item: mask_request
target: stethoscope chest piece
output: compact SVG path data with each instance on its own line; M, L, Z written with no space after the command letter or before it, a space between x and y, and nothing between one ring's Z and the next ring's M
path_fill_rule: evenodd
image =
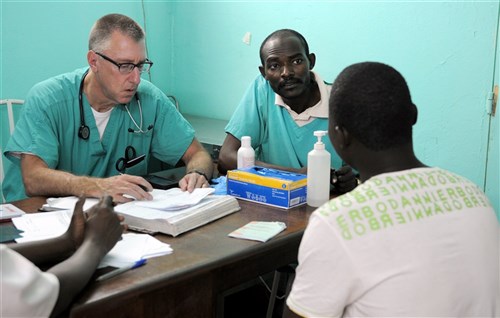
M85 140L88 140L90 134L90 130L88 126L84 125L83 125L79 127L78 135L79 137Z

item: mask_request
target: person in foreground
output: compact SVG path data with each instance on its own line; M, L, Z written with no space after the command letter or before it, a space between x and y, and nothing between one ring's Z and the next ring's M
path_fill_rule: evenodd
M334 199L320 207L312 214L300 245L296 275L291 292L286 302L285 317L491 317L497 315L499 278L499 237L498 222L488 199L480 189L466 178L440 168L427 166L415 156L412 143L412 126L417 122L417 108L412 102L406 82L400 73L388 65L372 62L366 62L352 65L343 70L333 84L330 100L329 135L338 153L346 162L359 171L362 182L355 190Z
M4 195L7 201L19 200L28 196L63 196L70 195L98 197L109 193L115 202L131 201L130 196L140 199L151 199L152 185L140 176L147 174L149 158L153 156L170 165L176 165L180 159L185 163L187 173L179 182L180 189L191 191L196 187L207 186L213 170L211 157L194 136L194 129L182 116L164 93L150 82L141 79L141 73L148 72L153 64L146 56L145 35L141 27L130 18L119 14L109 14L99 19L91 29L87 55L88 67L54 77L35 85L27 95L21 116L5 150L5 155L13 164L6 170L3 188Z
M312 71L316 61L315 53L309 53L309 47L304 37L295 30L283 29L271 33L262 43L260 49L260 58L262 64L259 68L260 74L249 87L225 129L227 134L219 155L218 169L221 174L225 174L229 170L237 168L237 152L241 145L241 137L250 135L253 147L256 151L255 165L305 174L307 170L307 157L317 139L312 133L317 130L327 130L328 122L328 101L331 85L324 82L318 74ZM351 168L347 166L341 167L342 163L329 141L324 140L327 150L331 155L331 169L337 169L332 177L332 183L335 179L335 189L343 193L352 189L358 184Z
M0 243L1 269L1 317L41 317L56 316L66 309L80 291L86 286L103 257L110 251L121 237L125 227L120 223L124 217L119 217L113 210L111 196L100 198L99 203L87 211L85 216L82 209L85 199L81 197L76 205L68 230L60 237L39 241L5 245ZM53 266L43 273L37 266Z

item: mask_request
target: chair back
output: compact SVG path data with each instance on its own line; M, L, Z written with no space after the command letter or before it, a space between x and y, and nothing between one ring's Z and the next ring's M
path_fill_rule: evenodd
M9 128L9 137L13 133L15 126L15 122L13 105L20 105L24 104L24 100L16 99L0 99L0 106L6 105L7 109L7 113ZM3 149L2 151L4 141L3 140L5 138L2 138L2 144L0 146L0 184L4 183L3 182L4 176L3 153ZM2 203L5 202L4 197L2 191L1 198ZM2 120L3 123L3 117Z

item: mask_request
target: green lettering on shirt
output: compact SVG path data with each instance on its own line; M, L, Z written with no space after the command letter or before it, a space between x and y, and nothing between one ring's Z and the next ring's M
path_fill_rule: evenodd
M348 214L349 214L350 218L353 223L357 221L356 220L362 221L362 219L360 215L358 210L350 210Z

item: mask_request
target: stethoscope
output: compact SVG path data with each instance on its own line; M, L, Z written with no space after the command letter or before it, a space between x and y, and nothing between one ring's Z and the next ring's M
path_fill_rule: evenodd
M90 132L90 128L86 125L84 115L82 92L83 93L84 80L87 75L89 70L87 70L83 75L79 88L79 99L80 121L80 126L78 132L78 137L85 140L89 139ZM140 133L144 134L153 129L154 125L152 124L149 125L146 130L142 130L143 124L143 119L142 106L137 93L136 92L135 97L139 107L140 119L140 124L139 126L131 114L129 110L128 105L124 105L130 118L137 129L135 130L132 128L128 128L128 132L133 133Z

